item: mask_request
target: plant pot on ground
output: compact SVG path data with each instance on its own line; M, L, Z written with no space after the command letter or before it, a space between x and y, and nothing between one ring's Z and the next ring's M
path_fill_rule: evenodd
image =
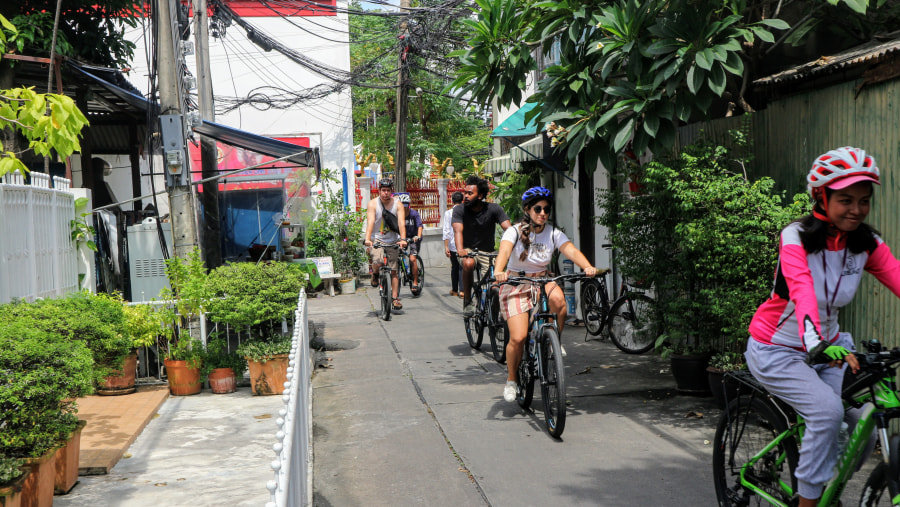
M246 357L251 379L251 388L253 395L267 395L282 394L284 390L284 384L287 380L287 370L292 341L288 335L266 340L261 339L253 340L243 343L238 349L238 353Z
M217 337L207 344L206 360L204 362L204 368L211 390L215 394L224 394L236 392L236 374L242 375L247 368L246 360L235 351L229 351L225 338Z
M55 468L54 489L55 495L65 495L73 488L78 481L80 453L80 444L82 431L87 424L86 420L79 420L78 425L65 442L57 451L55 459Z
M53 448L46 451L42 456L35 458L28 458L24 460L24 465L30 472L22 487L21 507L52 507L55 487L55 465L57 449Z
M0 507L21 507L21 495L23 487L30 473L30 469L24 469L21 461L17 459L0 456Z
M743 354L736 352L723 352L714 355L710 358L707 370L709 387L716 405L723 410L726 406L726 400L731 400L736 398L738 391L737 383L731 382L726 382L725 373L732 371L746 370L746 365L744 362Z

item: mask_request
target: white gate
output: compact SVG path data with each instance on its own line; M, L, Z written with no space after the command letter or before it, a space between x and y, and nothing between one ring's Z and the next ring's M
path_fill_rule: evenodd
M27 185L23 176L18 172L0 177L0 303L5 303L17 297L30 302L38 298L54 297L78 291L77 250L71 239L71 221L75 218L74 195L71 190L71 181L65 178L53 177L53 189L49 175L34 172L30 173L31 184Z

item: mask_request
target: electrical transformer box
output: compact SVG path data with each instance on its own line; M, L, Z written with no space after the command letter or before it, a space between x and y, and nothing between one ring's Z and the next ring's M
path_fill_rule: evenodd
M127 227L127 234L131 287L131 301L136 302L149 301L154 298L158 298L161 290L169 285L165 273L165 264L155 218L145 218L142 223ZM171 251L172 242L171 223L162 223L161 226L166 244Z

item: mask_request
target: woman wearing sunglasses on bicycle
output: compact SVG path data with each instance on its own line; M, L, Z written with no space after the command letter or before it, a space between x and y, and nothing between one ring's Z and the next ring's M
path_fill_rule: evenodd
M521 198L525 216L520 223L508 228L502 236L495 267L496 282L506 282L509 276L524 272L526 276L537 277L545 276L553 253L557 249L581 268L587 276L594 276L598 272L562 231L548 224L549 216L552 209L552 194L548 189L539 186L528 189ZM507 353L508 378L503 393L506 402L515 402L517 369L522 356L529 323L529 312L536 302L538 287L528 284L518 285L502 285L500 291L500 310L508 324L509 334ZM546 288L552 312L558 316L556 320L561 335L563 328L566 304L563 292L556 284L548 284Z
M780 234L779 256L774 289L768 300L757 309L749 328L751 337L746 352L747 364L754 377L770 391L793 407L807 422L796 471L800 507L816 505L826 483L831 479L837 458L837 442L845 412L840 396L845 362L855 372L859 367L850 333L838 331L838 310L851 301L858 287L864 270L872 274L896 295L900 296L900 264L874 229L865 223L875 185L879 184L879 171L873 158L859 148L845 147L827 152L816 159L807 177L808 190L814 201L812 213L788 225Z

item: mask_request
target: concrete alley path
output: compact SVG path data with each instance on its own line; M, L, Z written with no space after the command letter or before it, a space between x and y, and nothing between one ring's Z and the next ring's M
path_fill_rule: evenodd
M460 299L449 295L449 268L429 268L427 283L421 298L411 298L408 289L401 289L404 308L387 322L378 318L377 288L360 288L355 294L310 299L310 318L327 347L344 349L327 351L314 378L314 496L316 506L410 505L455 506L568 505L636 506L715 505L710 448L719 411L710 399L678 396L667 362L652 354L632 356L621 353L610 342L584 341L584 327L566 327L563 337L569 410L562 440L553 439L545 432L539 387L530 413L501 399L506 367L493 361L487 334L480 351L471 349L465 339Z

